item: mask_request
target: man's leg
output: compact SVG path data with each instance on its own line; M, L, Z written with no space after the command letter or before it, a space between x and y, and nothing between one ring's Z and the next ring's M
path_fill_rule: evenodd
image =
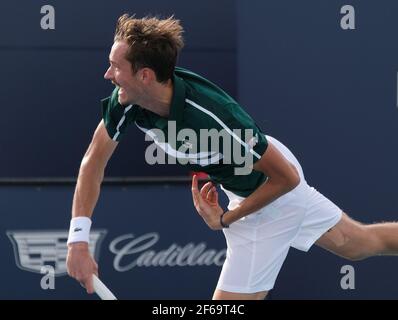
M366 225L358 222L350 218L347 214L343 213L341 220L331 229L320 237L316 243L319 246L349 260L359 260L376 255L398 255L398 223L391 222L387 223L381 223Z
M213 300L263 300L267 297L268 291L264 291L260 292L247 294L243 293L237 293L229 292L218 289L216 289L213 296Z

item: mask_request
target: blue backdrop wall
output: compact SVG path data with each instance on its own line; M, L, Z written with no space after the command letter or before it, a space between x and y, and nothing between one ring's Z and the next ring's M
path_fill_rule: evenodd
M398 45L395 39L398 21L394 15L398 9L398 4L393 1L380 1L377 5L371 2L339 1L277 1L238 1L238 62L239 98L265 132L278 138L289 146L301 161L308 180L338 201L342 207L362 215L367 212L376 220L395 216L398 208L397 188L398 172L394 169L398 159L398 116L397 99ZM356 10L356 30L342 30L340 26L340 8L345 4L352 4Z
M101 118L100 100L110 94L113 88L110 82L102 78L108 66L108 58L117 18L125 12L136 13L139 18L149 14L165 17L173 14L182 21L185 32L186 46L180 57L179 64L210 78L232 94L236 96L236 10L229 0L214 2L209 0L201 1L192 6L191 2L154 0L141 2L99 0L79 1L6 1L0 2L0 67L2 71L0 94L3 100L0 121L0 177L66 177L76 176L81 159L90 141L93 132ZM111 176L170 175L186 173L176 166L150 166L145 163L143 151L138 155L130 150L145 150L144 136L137 128L133 128L112 159L107 174ZM43 16L40 12L42 5L51 4L55 10L55 30L41 30L40 21Z
M398 44L396 40L398 2L390 0L384 0L377 3L366 1L319 1L315 0L297 1L282 0L254 1L237 1L238 31L238 89L240 102L245 106L265 132L276 137L289 146L301 162L308 182L330 198L353 217L363 222L396 220L398 213L397 183L398 173L395 169L398 162L398 117L397 98ZM335 257L326 256L317 249L310 255L293 254L304 258L296 260L296 268L289 268L289 259L281 276L289 285L281 287L274 291L274 297L309 297L313 295L320 297L346 297L357 293L326 289L325 285L334 281L333 274L340 270L333 262ZM380 274L398 263L395 258L376 258L356 264L356 270L362 272L358 284L361 288L361 297L396 295L396 290L381 279ZM352 5L355 10L355 30L343 30L339 24L343 16L340 11L344 5ZM300 280L316 272L321 282L308 281L305 286Z
M398 151L397 65L398 45L395 40L398 6L394 0L382 0L377 3L333 0L277 1L202 1L193 6L187 1L150 1L128 5L123 1L87 1L83 2L41 1L30 2L19 0L0 2L0 66L3 74L0 91L3 100L0 119L0 177L75 176L83 153L100 118L99 99L109 94L113 87L103 79L116 18L123 12L174 14L184 22L187 45L180 58L180 64L205 75L237 97L263 130L288 145L301 161L308 181L356 219L365 222L397 220L398 200L396 191ZM118 249L138 237L146 236L141 244L154 238L158 241L143 251L175 250L204 242L213 255L222 253L225 243L221 234L209 231L194 212L188 186L106 187L97 209L94 227L99 229L97 247L103 277L121 298L210 298L220 270L216 259L209 259L209 265L134 267L123 272L114 267ZM0 298L86 298L80 286L66 277L58 277L56 291L45 291L40 288L41 275L22 268L17 238L24 242L29 268L50 262L62 269L65 237L73 192L72 187L1 187L0 191L1 213L0 253L4 260L2 278L4 285ZM379 257L356 263L348 262L314 247L307 255L291 250L270 298L396 298L398 290L390 283L395 281L398 260L394 257ZM129 150L145 148L143 135L133 128L111 161L107 174L113 176L186 174L182 170L169 166L150 167L145 164L143 152L138 155ZM40 30L40 6L51 3L56 8L56 31ZM347 4L355 6L356 30L341 30L341 7ZM356 273L356 290L343 290L340 285L342 265L352 265ZM27 243L46 250L29 252ZM122 265L130 263L129 258L123 258ZM20 291L19 283L24 283L26 290ZM46 237L37 239L35 232ZM59 253L55 264L54 251ZM131 254L133 261L139 254Z
M99 265L100 278L109 286L119 299L211 299L225 256L226 245L222 232L211 232L193 208L189 183L179 185L159 184L153 185L105 186L94 216L90 246ZM66 242L73 191L73 187L48 187L0 187L0 213L2 220L0 227L0 248L2 263L0 299L99 299L94 295L89 297L77 282L65 275ZM314 247L308 254L291 249L274 288L270 294L269 299L396 299L398 288L390 283L396 283L396 273L398 262L396 257L379 257L356 263L350 262ZM45 273L40 273L42 266L53 266L56 274L54 289L43 290L41 284ZM342 290L341 281L345 274L341 274L341 268L346 265L352 266L355 272L354 281L355 289Z

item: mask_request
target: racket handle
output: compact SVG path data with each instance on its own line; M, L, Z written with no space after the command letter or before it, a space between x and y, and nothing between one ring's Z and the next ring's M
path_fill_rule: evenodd
M96 275L93 275L93 286L96 293L102 300L117 300L117 298L115 296L105 285Z

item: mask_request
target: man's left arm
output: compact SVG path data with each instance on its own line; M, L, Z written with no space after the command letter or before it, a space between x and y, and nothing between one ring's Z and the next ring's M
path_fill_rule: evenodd
M253 169L262 172L268 177L267 181L260 186L249 196L241 202L237 208L223 213L224 212L218 203L218 195L215 187L209 181L199 190L196 176L193 177L192 184L192 194L195 207L198 212L212 230L217 230L222 229L221 218L224 225L229 225L243 217L257 211L293 189L300 183L300 178L297 169L269 142L268 147L260 159L254 164Z
M268 177L267 181L257 188L253 193L240 203L238 207L225 213L223 217L223 223L228 225L240 219L241 218L259 210L273 201L295 188L300 182L300 178L297 169L269 142L266 150L260 159L254 164L253 169L264 173Z

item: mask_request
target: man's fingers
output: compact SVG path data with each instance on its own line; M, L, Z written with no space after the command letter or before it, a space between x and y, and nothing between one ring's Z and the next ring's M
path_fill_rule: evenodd
M91 274L86 280L85 279L84 285L86 289L88 294L90 294L94 293L93 280L93 278Z
M200 194L198 189L198 185L197 176L195 175L193 175L192 180L192 189L191 187L192 195L194 203L195 206L199 205L200 199Z
M193 175L192 180L192 191L198 191L198 185L197 176L195 175Z
M203 199L206 199L209 191L211 189L212 185L212 183L211 182L207 182L201 189L200 194Z
M216 188L214 186L214 202L218 204L218 192Z
M94 274L98 277L99 276L98 271L98 265L95 261L94 264Z
M217 192L215 187L213 186L208 192L206 198L208 201L212 203L216 202L216 196Z

